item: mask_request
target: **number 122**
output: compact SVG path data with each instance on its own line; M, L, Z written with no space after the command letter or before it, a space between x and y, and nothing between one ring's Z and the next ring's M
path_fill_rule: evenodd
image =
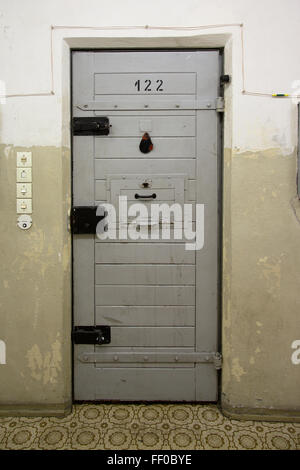
M148 79L144 81L144 91L150 92L152 91L151 86L152 81ZM163 91L162 84L163 86L163 80L159 79L157 80L156 81L156 87L155 91ZM141 85L140 80L137 80L134 85L136 87L138 92L141 91Z

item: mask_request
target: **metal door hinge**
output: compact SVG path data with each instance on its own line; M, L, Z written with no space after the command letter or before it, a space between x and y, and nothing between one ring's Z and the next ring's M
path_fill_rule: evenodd
M73 329L72 335L72 339L75 344L94 344L98 345L105 344L109 344L111 341L111 330L109 326L78 326Z
M219 112L224 112L225 108L224 107L224 98L222 97L218 97L216 100L216 111Z
M73 135L89 136L90 135L108 135L110 130L109 118L105 117L100 117L94 116L96 117L74 117L72 123L72 127Z
M216 105L215 100L209 97L197 100L193 99L169 99L166 97L163 99L158 99L152 96L153 97L145 102L145 98L141 98L137 101L122 99L121 101L117 101L103 98L101 101L96 101L79 104L76 107L82 111L98 111L102 112L113 111L149 111L170 110L174 111L197 110L214 110ZM92 120L96 118L88 118ZM82 119L89 119L87 118L79 118Z
M96 232L97 226L100 220L104 219L107 214L102 207L103 215L97 215L97 211L98 207L96 206L76 206L72 207L70 220L71 224L71 229L73 234L95 234ZM98 213L101 212L99 207Z
M222 368L222 357L220 353L212 352L195 352L188 353L182 352L174 353L146 352L148 351L138 352L133 351L131 352L91 352L93 353L84 352L77 357L81 362L90 363L121 363L119 364L139 363L152 364L150 363L171 364L193 363L196 364L200 363L207 364L214 364L214 367L218 370Z

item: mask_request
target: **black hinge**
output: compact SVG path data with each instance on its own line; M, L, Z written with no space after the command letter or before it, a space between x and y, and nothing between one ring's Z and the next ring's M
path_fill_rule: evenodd
M71 208L71 226L73 234L95 234L98 222L104 218L108 214L103 211L103 215L96 215L98 207L96 206L76 206Z
M104 344L109 344L111 341L111 328L108 326L75 326L72 335L72 339L75 344L95 344L99 345Z
M80 135L84 136L93 135L108 135L110 130L109 118L105 117L100 117L74 117L72 123L72 127L73 135Z

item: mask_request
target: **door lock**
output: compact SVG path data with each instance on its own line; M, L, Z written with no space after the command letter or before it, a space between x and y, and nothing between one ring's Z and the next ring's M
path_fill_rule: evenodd
M153 150L153 144L151 140L150 135L146 132L145 132L140 143L140 144L139 148L142 153L146 154Z

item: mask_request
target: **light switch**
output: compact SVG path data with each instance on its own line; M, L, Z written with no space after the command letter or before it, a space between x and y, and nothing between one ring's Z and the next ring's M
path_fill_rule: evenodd
M17 168L17 182L32 182L32 169L30 168Z
M32 165L32 152L17 152L17 167L31 167Z
M32 200L30 199L17 199L17 213L21 213L30 214L32 213Z
M32 196L32 184L30 183L17 183L17 198L31 198Z

